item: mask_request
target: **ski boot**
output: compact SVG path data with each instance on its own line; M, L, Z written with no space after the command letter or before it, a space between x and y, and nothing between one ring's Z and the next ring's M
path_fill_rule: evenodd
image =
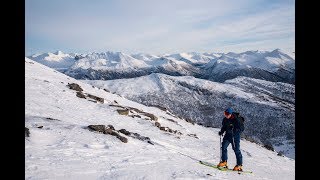
M233 171L242 171L242 165L236 165L233 169Z
M227 161L222 161L216 166L219 167L228 168L227 163Z

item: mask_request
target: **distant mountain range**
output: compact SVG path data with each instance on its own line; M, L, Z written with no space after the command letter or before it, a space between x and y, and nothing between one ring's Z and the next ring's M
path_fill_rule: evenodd
M295 59L278 49L272 51L248 51L241 53L201 53L193 52L189 53L169 54L160 55L144 54L143 53L130 55L120 52L111 52L109 51L100 53L78 54L76 53L66 54L60 51L53 53L47 53L29 56L29 58L43 64L56 69L68 75L77 79L98 80L107 80L138 77L155 73L161 73L174 76L184 76L186 75L218 82L223 82L229 79L232 79L238 76L243 76L275 82L283 82L293 84L295 83Z

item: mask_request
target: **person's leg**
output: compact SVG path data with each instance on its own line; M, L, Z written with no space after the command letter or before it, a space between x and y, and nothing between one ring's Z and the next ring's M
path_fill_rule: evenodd
M229 146L230 142L226 136L223 138L222 147L222 161L227 161L228 157L227 152L227 147Z
M234 147L233 149L235 153L237 162L237 165L242 165L243 161L242 160L242 155L240 149L240 134L238 133L234 135L234 143L235 143L233 147Z

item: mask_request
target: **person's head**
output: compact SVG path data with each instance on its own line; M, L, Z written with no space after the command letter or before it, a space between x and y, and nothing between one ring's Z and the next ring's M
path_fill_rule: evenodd
M233 111L231 108L229 108L224 111L224 116L228 119L230 119L232 115Z

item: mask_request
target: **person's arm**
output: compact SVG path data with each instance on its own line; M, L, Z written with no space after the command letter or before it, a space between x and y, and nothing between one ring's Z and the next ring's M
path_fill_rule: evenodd
M224 118L222 122L222 126L220 132L219 130L219 135L222 135L226 130L226 119Z

